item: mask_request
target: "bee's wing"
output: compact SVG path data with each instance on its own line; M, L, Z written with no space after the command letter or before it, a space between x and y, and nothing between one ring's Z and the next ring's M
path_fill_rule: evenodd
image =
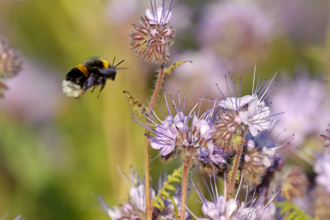
M100 60L100 56L93 56L89 57L88 61L89 60Z
M108 75L112 76L110 75L115 75L116 73L116 71L123 69L127 69L125 68L117 68L111 67L113 68L107 68L99 69L99 72L104 75Z
M104 68L102 69L97 70L102 74L105 75L110 75L111 76L116 74L116 68Z

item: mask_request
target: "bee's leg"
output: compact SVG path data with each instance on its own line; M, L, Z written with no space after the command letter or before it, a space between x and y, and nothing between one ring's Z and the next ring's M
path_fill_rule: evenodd
M92 89L91 94L95 89L97 87L94 86L93 91Z
M83 88L84 92L88 90L90 87L94 86L95 77L93 73L91 73L86 82L84 85L84 90Z
M99 91L97 99L98 98L99 98L101 92L105 86L106 82L106 80L102 78L101 79L100 77L99 82L101 86L100 90Z

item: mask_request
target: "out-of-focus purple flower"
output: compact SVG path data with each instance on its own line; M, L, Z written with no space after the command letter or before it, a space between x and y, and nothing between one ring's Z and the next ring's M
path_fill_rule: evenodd
M146 204L145 189L145 185L144 185L141 184L136 187L131 188L130 193L130 197L136 208L143 212L146 212ZM150 194L152 199L155 195L155 191L154 190L150 190L151 193Z
M315 79L311 79L305 71L297 75L295 80L291 80L287 77L282 78L279 84L279 88L272 93L270 98L274 103L271 107L271 111L286 111L279 118L283 127L287 129L288 132L295 134L295 139L291 141L291 145L299 145L303 143L306 137L315 133L322 134L330 119L330 112L329 103L327 103L327 96L328 92L324 82ZM281 132L280 128L275 128L276 134Z
M319 157L318 157L314 166L314 171L318 174L316 178L316 182L321 186L323 186L325 190L329 193L330 193L330 154L325 154Z
M145 185L136 172L136 171L131 172L133 173L127 174L131 184L129 195L129 201L123 205L119 208L115 206L111 208L106 204L102 196L99 196L98 201L104 211L108 213L109 217L114 220L124 219L133 220L137 220L145 218L146 210ZM152 189L150 189L151 198L155 197L155 191Z
M124 24L122 23L126 23L131 22L131 20L139 16L140 13L142 9L146 7L146 1L142 0L124 0L126 1L118 0L113 0L109 1L106 7L106 9L107 13L110 18L110 23L118 26Z
M178 33L184 32L192 23L192 12L190 7L184 4L176 4L175 7L174 11L180 13L173 13L171 20L175 29L177 32ZM189 59L191 58L186 58Z
M309 44L317 44L323 46L326 39L329 22L329 8L330 6L329 1L319 1L316 5L315 2L307 1L294 0L288 1L284 0L280 0L275 2L278 4L279 19L285 28L288 35L292 40L291 42L296 44L300 44L304 47Z
M213 50L224 60L231 66L230 70L234 72L238 72L242 71L258 62L263 58L266 51L268 41L273 37L274 24L269 14L257 5L251 2L233 1L218 1L206 7L202 12L201 19L199 23L198 35L202 45Z
M172 74L170 78L166 79L164 86L167 91L175 91L179 90L185 94L190 94L191 97L203 97L206 93L208 97L213 97L219 93L218 89L214 86L217 82L222 89L226 85L223 79L229 69L222 65L222 61L218 59L212 51L208 50L202 50L200 51L190 51L180 54L176 54L172 55L173 60L190 60L194 63L183 65ZM191 108L194 106L186 106Z
M56 77L55 73L51 74L49 68L48 70L35 63L25 59L24 62L24 68L21 72L19 77L15 77L7 83L12 88L7 93L6 98L1 103L2 108L10 114L13 114L17 116L33 123L43 123L52 119L60 105L62 95L61 88L57 85L60 85L60 79Z

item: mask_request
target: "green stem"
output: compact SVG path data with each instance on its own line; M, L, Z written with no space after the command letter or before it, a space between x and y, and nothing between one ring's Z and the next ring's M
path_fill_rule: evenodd
M152 220L152 215L153 209L151 201L150 190L150 178L149 171L150 167L149 160L149 140L148 136L150 136L150 132L147 128L145 132L146 133L145 144L144 148L145 152L145 158L144 156L145 162L145 184L146 204L147 220ZM160 70L156 84L155 89L153 93L150 105L151 112L154 108L161 86L164 76L164 65L161 65ZM149 126L150 123L148 119L146 121L146 126L150 127Z

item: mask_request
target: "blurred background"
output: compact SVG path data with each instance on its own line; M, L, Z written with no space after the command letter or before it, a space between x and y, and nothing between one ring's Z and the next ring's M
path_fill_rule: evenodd
M123 204L128 197L128 190L117 170L117 164L125 174L132 165L143 177L143 156L144 128L131 121L132 107L126 100L122 90L127 90L144 102L151 95L157 67L143 62L130 50L128 34L132 31L131 24L139 21L139 17L150 7L148 0L58 0L54 1L36 0L0 0L0 34L21 53L23 62L22 71L16 76L5 81L9 88L0 101L0 217L7 212L9 220L21 213L26 219L70 220L75 219L107 219L106 213L102 212L94 197L101 193L110 206ZM272 101L271 109L274 114L285 111L284 115L275 117L281 121L272 132L274 136L287 129L278 139L283 140L295 132L295 138L289 145L293 147L298 146L299 152L290 157L288 163L300 165L311 172L312 168L308 163L308 153L320 150L321 143L319 136L330 122L329 82L330 78L329 60L330 56L330 2L325 0L287 0L268 1L248 0L244 1L176 0L171 19L172 24L176 31L175 42L171 50L171 63L181 60L191 60L165 79L164 87L168 94L186 94L186 109L192 108L201 97L220 98L215 82L225 91L225 76L229 70L237 82L242 76L242 95L251 93L254 65L262 78L270 78L277 72L278 85L267 100ZM119 71L115 82L109 81L98 99L96 93L87 92L81 99L68 98L62 93L61 83L68 70L94 56L98 56L111 62L114 57L125 61L121 66L129 69ZM159 174L165 170L169 173L180 165L180 161L173 161L164 166L157 157L151 164L151 173L156 182ZM199 204L195 202L196 194L192 189L192 196L188 201L188 207L201 217ZM191 171L195 181L201 182L198 172ZM153 159L158 153L151 150ZM204 111L209 106L205 102Z

